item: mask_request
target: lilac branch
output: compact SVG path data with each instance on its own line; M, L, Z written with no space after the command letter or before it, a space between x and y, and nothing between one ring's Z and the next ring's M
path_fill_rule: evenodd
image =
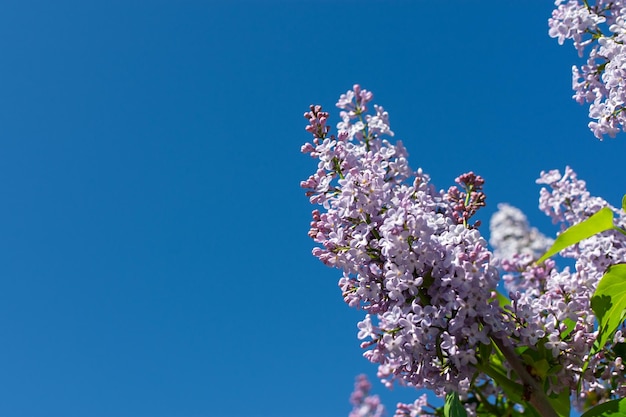
M509 344L498 338L493 338L494 343L498 347L513 370L515 371L522 382L524 387L523 399L533 406L542 417L559 417L552 406L539 381L534 378L527 370L526 365L521 361L519 356Z

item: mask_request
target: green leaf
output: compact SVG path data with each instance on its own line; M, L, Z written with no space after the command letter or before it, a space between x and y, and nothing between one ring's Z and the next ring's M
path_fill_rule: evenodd
M565 339L571 333L575 326L576 322L575 322L571 319L566 317L562 322L566 325L565 329L560 333L561 339Z
M592 350L592 354L597 352L603 348L614 333L624 320L626 309L626 264L618 264L609 267L607 271L598 284L595 292L591 299L591 306L598 320L598 329L599 333Z
M601 232L615 228L613 221L613 211L606 206L596 213L580 223L570 227L558 236L552 246L536 263L540 263L564 249L581 241Z
M500 291L496 291L496 298L500 306L500 307L504 308L506 306L511 304L511 302L508 297L507 297L502 293Z
M508 378L504 372L496 368L501 368L501 365L490 366L489 364L484 365L480 363L476 365L477 369L492 378L496 383L505 393L508 398L513 402L522 404L525 400L522 400L523 389L523 385L517 383ZM493 355L492 358L498 357L497 355Z
M466 411L459 399L457 392L451 392L446 395L444 407L444 417L467 417Z
M616 400L608 401L592 408L580 416L582 417L620 417L626 416L626 399L620 399Z
M622 210L626 211L626 195L624 195L622 201Z
M480 343L479 347L480 359L482 363L488 363L493 349L492 344L486 344Z
M598 323L598 336L591 350L588 359L582 364L581 373L585 372L593 355L594 355L602 349L613 335L618 326L624 321L624 317L626 306L626 264L620 264L609 267L607 271L598 284L595 292L591 299L591 306L596 316ZM581 389L582 378L578 385L578 393Z

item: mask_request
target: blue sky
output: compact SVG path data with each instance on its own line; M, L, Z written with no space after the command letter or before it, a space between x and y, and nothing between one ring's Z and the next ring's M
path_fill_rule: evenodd
M336 285L340 272L328 269L313 258L307 232L311 208L298 185L316 165L298 149L308 139L302 114L311 103L323 104L336 118L335 99L357 82L375 93L375 102L389 110L392 128L408 149L412 167L422 166L438 187L447 188L458 174L472 170L485 177L488 206L482 214L484 220L504 201L522 208L546 234L555 230L536 208L539 188L534 182L540 171L571 165L592 191L617 205L626 189L623 165L626 137L598 142L587 129L587 110L571 100L571 66L578 58L572 46L560 47L546 33L552 2L300 1L54 1L5 0L0 7L0 300L0 416L226 417L347 416L354 375L363 372L373 376L376 368L360 356L355 323L362 315L344 305ZM373 386L389 406L416 398L412 390L387 391L377 382Z

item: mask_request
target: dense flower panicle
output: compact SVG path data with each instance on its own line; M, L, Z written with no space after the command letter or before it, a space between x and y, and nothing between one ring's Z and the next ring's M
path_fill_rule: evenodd
M614 352L612 346L591 358L591 363L580 379L583 362L589 354L597 335L594 313L589 302L598 283L610 265L626 262L626 237L617 231L607 231L587 239L561 252L561 256L575 259L575 266L573 271L568 267L558 270L551 259L540 265L534 264L531 255L516 256L501 263L507 273L502 276L507 284L515 283L511 293L512 302L510 309L516 326L514 334L520 345L535 346L541 339L561 368L553 376L552 390L571 389L575 393L580 381L583 388L580 401L585 400L591 392L596 400L600 401L626 395L626 379L622 370L622 358ZM574 171L568 166L563 175L558 171L543 172L537 182L546 185L541 191L540 208L565 230L569 226L579 223L604 207L610 207L618 216L618 227L626 225L625 213L612 207L603 199L591 196L584 181L578 179ZM566 333L569 324L571 331ZM509 279L512 274L516 280Z
M549 259L542 264L536 264L535 260L550 246L551 241L529 226L526 217L518 210L506 205L500 205L490 224L492 245L498 258L503 280L512 300L509 309L515 327L513 335L519 346L543 346L551 352L556 367L550 378L552 392L567 389L577 392L579 381L583 389L578 400L578 407L591 398L596 402L624 396L626 392L626 381L623 370L623 359L614 348L619 341L610 344L604 352L595 355L581 379L582 365L589 355L597 334L594 315L590 303L591 296L609 265L626 262L626 238L617 231L608 231L585 240L561 252L562 257L576 259L574 268L557 269L555 261ZM563 175L557 170L542 173L537 182L546 186L540 192L540 209L564 230L585 220L603 207L609 207L618 215L617 225L622 227L626 224L625 213L612 207L603 199L591 196L584 181L578 179L574 171L567 166Z
M626 396L626 380L623 361L626 329L623 325L601 353L590 353L598 335L590 299L608 266L626 262L626 237L615 230L603 232L560 252L562 257L575 259L574 267L558 268L552 259L537 265L536 260L553 242L530 226L522 212L508 205L500 205L490 222L493 255L471 218L485 203L482 178L471 172L461 175L447 192L436 190L425 173L408 167L406 148L383 137L392 135L387 111L373 104L374 114L367 113L373 94L357 85L341 97L337 105L341 110L336 136L328 125L329 114L315 105L305 115L313 140L301 149L318 161L316 172L300 184L317 209L313 210L309 235L319 246L312 251L321 261L344 272L338 283L346 304L365 311L365 317L357 326L365 357L378 365L378 375L388 387L396 381L418 388L428 388L440 396L457 391L469 416L478 415L477 404L481 401L473 390L479 390L483 398L502 398L501 388L485 366L492 343L513 353L495 364L505 372L516 374L525 387L535 380L531 374L524 380L524 367L532 367L534 362L516 363L514 348L521 348L550 362L542 381L549 394L583 387L577 401L591 403ZM626 227L626 213L610 206L601 198L593 197L569 166L563 174L556 170L541 173L540 209L564 230L587 219L603 207L610 207L617 215L617 226ZM354 407L351 417L379 416L383 410L377 397L369 395L369 382L360 377L352 399ZM412 404L398 404L395 416L429 415L431 408L423 396ZM501 274L511 300L500 307L496 290ZM610 21L578 14L578 29ZM563 38L578 36L564 28L555 26ZM563 24L573 25L570 17L562 17Z
M381 417L385 415L385 409L377 395L370 395L371 385L366 376L362 374L356 377L354 389L350 397L350 403L352 404L353 408L348 417Z
M587 190L585 181L578 179L576 174L568 165L562 175L558 170L542 171L540 178L536 182L539 184L549 185L551 191L544 187L540 190L539 209L552 218L553 224L561 224L561 230L565 230L568 227L581 222L597 212L602 208L608 206L607 202L601 198L591 196Z
M604 135L615 137L618 132L626 128L626 115L624 114L626 101L626 3L621 0L598 0L594 3L586 1L571 0L567 2L556 0L557 7L549 20L549 35L557 40L562 45L566 39L572 39L581 57L587 48L591 46L586 64L572 69L572 83L575 93L573 97L579 103L590 103L589 116L592 120L588 125L597 138L602 139Z
M448 194L434 189L425 173L409 169L406 151L400 142L393 144L381 136L390 134L388 116L380 106L373 106L377 114L370 117L364 110L373 96L369 91L356 87L342 96L336 106L342 109L337 136L315 135L322 130L316 127L307 130L314 132L313 142L303 146L303 151L318 159L318 171L302 184L312 203L321 205L323 210L314 210L310 236L320 245L312 253L326 264L344 270L339 283L344 299L350 306L366 310L368 314L359 325L359 337L370 361L380 364L378 375L389 385L395 380L414 386L432 389L438 394L466 389L475 374L479 344L490 344L489 335L504 334L507 330L494 294L498 279L486 242L477 230L466 222L483 203L482 178L471 173L461 176L458 182L464 188ZM308 117L312 127L321 116Z

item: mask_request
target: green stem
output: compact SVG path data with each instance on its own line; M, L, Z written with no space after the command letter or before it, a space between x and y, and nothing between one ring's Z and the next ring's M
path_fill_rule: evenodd
M616 230L625 235L626 235L626 230L623 229L619 227L615 226L614 225L614 230Z
M496 383L506 394L510 399L512 401L516 403L523 403L522 395L524 387L520 384L513 381L489 364L479 364L476 365L478 370L493 379Z
M481 391L479 387L476 387L476 389L475 393L478 398L480 402L491 414L495 416L499 415L499 411L500 411L498 407L491 404Z
M550 402L541 385L527 370L525 365L513 349L498 338L492 338L494 343L502 353L505 358L511 367L517 374L521 380L524 388L523 395L525 401L532 405L539 414L543 417L559 417Z

